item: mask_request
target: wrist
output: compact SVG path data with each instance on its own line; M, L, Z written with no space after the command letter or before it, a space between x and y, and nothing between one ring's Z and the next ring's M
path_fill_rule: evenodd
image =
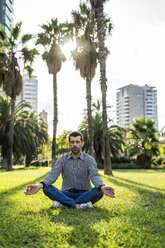
M39 183L38 186L41 190L42 187L43 189L44 187L43 183Z
M98 188L100 191L102 188L102 187L106 186L103 184L104 185L99 185Z
M44 189L46 185L45 184L42 180L39 184L41 184L43 189Z

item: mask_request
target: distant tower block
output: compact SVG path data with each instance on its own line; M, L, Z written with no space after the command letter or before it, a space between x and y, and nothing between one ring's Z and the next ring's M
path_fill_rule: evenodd
M7 35L10 35L10 29L13 24L14 8L14 0L0 0L0 22L5 31Z
M35 111L37 115L38 113L38 80L36 76L32 76L30 79L29 76L26 74L24 74L23 77L23 89L21 95L17 97L16 105L19 101L24 100L31 106L31 110L30 111ZM24 108L24 110L28 110L29 111L29 108Z
M40 116L43 120L46 124L47 122L47 113L44 109L40 114Z
M158 130L158 126L157 105L157 91L155 87L151 87L147 85L141 86L130 84L118 89L117 94L117 124L124 127L129 127L134 119L135 118L149 117L155 122L155 126Z

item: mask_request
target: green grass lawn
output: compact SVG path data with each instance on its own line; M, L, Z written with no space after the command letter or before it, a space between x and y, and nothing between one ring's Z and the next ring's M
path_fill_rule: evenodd
M14 247L21 248L27 247L29 248L33 247L40 248L40 247L51 248L59 247L64 248L70 247L74 248L93 247L106 247L110 248L123 247L132 247L165 248L165 231L164 227L165 219L164 203L165 181L165 171L149 170L113 170L113 176L105 176L101 170L100 173L105 184L115 187L116 197L113 199L105 196L95 205L94 209L81 210L75 209L53 209L51 201L40 191L35 195L27 197L24 193L25 189L28 184L35 184L41 181L45 176L49 172L50 168L38 168L36 169L31 168L27 169L16 169L10 172L0 171L0 247L10 248ZM61 187L61 178L59 178L55 185Z

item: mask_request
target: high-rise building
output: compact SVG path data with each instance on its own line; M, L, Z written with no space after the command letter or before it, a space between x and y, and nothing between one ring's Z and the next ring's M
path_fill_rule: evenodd
M31 107L31 111L36 111L36 114L38 114L38 81L36 77L34 76L33 75L30 79L28 75L23 75L23 86L22 91L20 95L16 97L16 103L17 105L20 101L24 100L28 103L29 103ZM1 90L0 88L0 94L2 94L5 98L6 96L6 95L2 88Z
M10 27L12 26L13 22L13 17L14 11L13 7L14 3L14 0L0 0L0 22L2 25L2 26L5 30L8 35L9 33Z
M40 114L40 119L41 117L46 124L47 122L47 113L44 109Z
M133 85L134 84L130 84L128 85L118 89L117 96L117 124L121 126L126 127L131 126L132 121L136 118L149 117L155 122L155 126L158 130L157 108L157 91L155 87L151 87L147 85L143 86Z
M17 102L21 100L24 100L31 105L32 109L30 110L35 111L36 111L37 114L38 112L38 81L36 77L34 76L33 75L30 79L28 75L23 75L23 89L20 97L17 98Z

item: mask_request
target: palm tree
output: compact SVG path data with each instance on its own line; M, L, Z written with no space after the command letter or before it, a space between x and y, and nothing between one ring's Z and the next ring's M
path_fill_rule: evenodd
M124 143L123 144L123 154L126 158L128 155L128 150L129 142L128 138L130 131L130 127L123 127L119 126L120 130L120 133L122 137Z
M165 126L162 128L161 129L159 132L159 136L164 139L165 135Z
M90 9L84 4L80 4L80 12L78 11L73 11L72 14L73 22L74 22L77 45L76 49L72 52L72 56L75 64L76 70L80 70L80 76L86 80L86 97L87 103L88 125L88 134L89 152L92 156L93 154L93 149L94 151L93 142L93 128L92 111L91 102L92 98L91 91L91 83L93 78L94 78L97 65L97 57L98 57L96 49L96 43L94 35L95 35L92 22Z
M8 152L8 156L7 170L12 170L12 161L13 145L14 123L14 117L15 105L16 97L21 93L22 89L22 77L20 71L19 61L21 57L24 63L24 67L29 73L30 76L32 72L32 65L34 58L38 53L36 49L29 50L26 46L27 42L32 39L32 34L27 34L20 37L21 27L22 23L21 22L14 25L16 26L10 29L10 34L8 37L0 24L0 42L1 46L0 55L1 53L0 60L0 79L3 84L3 90L5 91L6 95L10 97L11 101L11 113L10 128L9 141Z
M93 10L94 11L97 24L97 29L99 48L99 53L100 73L100 80L102 96L102 105L103 109L102 113L103 123L103 144L104 164L104 173L108 175L112 175L112 169L110 155L109 136L108 132L107 117L107 111L106 96L107 88L106 69L106 51L104 43L105 37L105 21L104 16L103 5L106 0L90 0L91 5ZM110 24L110 29L111 31L112 27Z
M70 151L68 144L68 139L69 135L71 132L72 131L68 131L64 130L62 134L58 136L57 141L57 154L60 155L64 155Z
M60 45L63 44L65 39L67 35L67 31L66 26L62 24L58 24L58 22L57 18L55 19L51 19L50 23L45 24L40 27L43 29L43 32L38 34L37 44L43 45L44 51L42 55L43 60L46 61L49 73L53 75L53 85L54 105L54 111L53 130L52 151L52 167L55 163L56 157L56 137L57 127L58 117L57 96L57 74L61 69L62 64L66 59L64 55L61 50Z
M29 166L32 160L38 156L38 153L40 153L43 146L48 140L47 124L37 115L36 116L35 111L29 113L28 111L24 111L24 112L19 113L20 118L16 123L15 130L16 128L15 136L13 136L18 138L16 140L15 138L14 147L14 153L16 157L19 158L20 151L22 153L21 154L26 156L25 162L27 167L28 166ZM21 134L19 131L21 128Z
M125 144L123 138L122 131L122 127L121 127L117 125L111 125L108 130L109 130L109 138L111 153L113 158L117 158L117 157L121 156L121 155L123 152L123 147Z
M7 168L7 159L8 159L7 155L8 151L9 137L9 127L10 123L11 109L10 102L8 98L6 100L0 93L0 142L2 158L2 168Z
M93 103L93 114L94 112L93 118L94 138L94 145L95 157L98 164L101 165L103 162L103 158L102 139L103 131L102 118L101 107L102 109L101 103L102 102L98 100L96 103ZM124 143L122 137L121 129L119 126L115 125L111 125L111 121L113 121L109 119L108 121L109 125L108 127L109 137L109 142L110 148L112 152L112 157L116 158L117 157L122 153L122 147ZM87 136L87 116L85 112L84 117L82 122L80 125L79 130L83 133L85 140ZM88 142L84 147L87 152L89 148L89 147Z
M39 118L34 112L29 112L30 105L24 101L22 101L16 105L14 115L14 125L13 148L13 154L17 161L22 155L25 155L27 159L25 160L30 163L33 157L37 155L40 147L46 142L48 138L47 129L47 125L41 120ZM10 125L10 115L11 109L10 107L11 103L7 97L6 99L0 94L0 142L2 157L3 158L2 163L2 167L6 169L6 162L7 158L9 137ZM24 111L23 108L29 109Z
M129 147L129 155L132 156L136 156L137 162L139 164L145 164L149 166L150 166L153 156L158 156L159 154L159 145L158 147L159 142L158 137L158 133L154 126L155 125L153 121L149 118L144 118L138 119L136 118L132 124L133 126L134 127L130 129L130 136L128 137L131 142L129 143L131 143Z
M9 140L10 126L11 107L11 102L8 97L6 98L2 97L4 96L0 94L0 141L2 157L3 158L2 163L2 168L6 168L7 167L8 153ZM14 125L18 119L18 116L16 116L16 109L18 108L21 110L24 107L31 107L27 104L23 103L19 107L16 106L14 116ZM19 132L22 134L22 131L21 133L19 128ZM16 128L14 131L15 134L16 130ZM20 147L20 145L18 148L19 151ZM14 144L14 140L13 138L13 142ZM16 139L17 141L17 136Z

